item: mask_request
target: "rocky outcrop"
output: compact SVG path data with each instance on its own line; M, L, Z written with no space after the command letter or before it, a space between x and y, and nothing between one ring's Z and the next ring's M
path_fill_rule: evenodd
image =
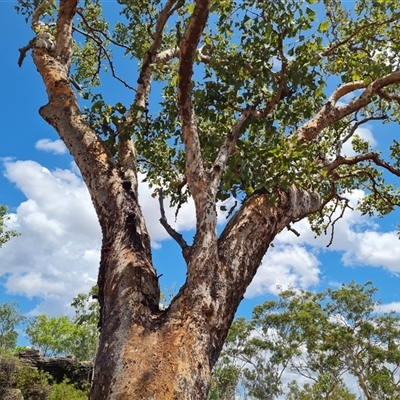
M28 349L19 353L19 358L22 363L27 364L50 375L56 383L60 383L66 378L78 388L83 388L88 386L91 381L93 369L93 363L88 361L82 362L77 361L73 356L52 358L42 356L39 350L32 349Z

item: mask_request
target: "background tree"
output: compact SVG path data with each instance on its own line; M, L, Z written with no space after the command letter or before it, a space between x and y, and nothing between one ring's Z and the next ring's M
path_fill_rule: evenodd
M288 400L320 400L324 399L335 400L356 400L357 398L355 394L350 392L345 386L340 385L333 388L332 392L328 394L323 388L321 392L321 387L317 384L311 385L306 383L301 389L296 381L292 381L289 385L290 390L286 398Z
M380 313L379 304L374 298L375 288L369 283L361 285L352 282L336 290L328 289L321 293L286 291L281 292L278 301L268 301L254 308L252 321L240 319L233 324L218 365L229 362L233 365L238 365L237 359L242 361L236 377L236 384L245 388L244 396L254 399L276 398L285 391L287 399L318 399L355 398L345 385L344 376L352 376L357 383L360 391L366 399L394 399L400 397L400 352L398 347L400 334L400 316L396 313ZM289 392L284 386L283 375L289 372L308 382L302 389L294 383L289 384ZM274 385L268 384L274 376ZM238 346L237 337L243 338Z
M70 0L50 1L19 0L17 8L31 22L34 38L20 50L20 66L29 49L47 91L48 103L39 109L40 115L55 128L74 158L91 195L104 234L98 280L101 332L91 396L95 400L120 398L205 399L209 390L211 370L217 359L236 310L271 242L281 230L308 216L317 232L326 230L348 206L347 194L358 187L369 193L359 206L363 213L385 215L400 203L397 188L385 181L389 173L399 177L400 149L397 140L381 154L356 135L357 128L370 121L398 122L400 72L397 67L399 48L399 1L358 0L346 11L340 1L291 0L274 2L244 1L120 0L118 4L121 14L118 22L103 15L102 2ZM160 290L157 274L152 263L150 241L138 200L138 170L142 172L160 197L162 224L181 247L187 266L187 280L166 310L159 309ZM191 196L196 210L196 233L191 244L169 225L163 212L163 197L168 195L177 208ZM104 65L116 80L114 92L131 91L131 101L110 103L101 87ZM230 220L217 236L217 205L231 197L236 207L229 210ZM117 70L130 60L134 62L127 70L140 70L123 80ZM355 155L344 154L343 145L351 142ZM79 102L74 90L82 97Z
M26 319L23 315L16 302L11 301L6 303L0 304L0 353L6 350L13 350L16 346L18 337L18 333L16 329L18 325L22 323Z
M40 350L46 356L61 356L72 355L81 361L88 361L93 359L95 355L98 343L98 333L99 309L98 302L92 301L92 296L97 292L97 288L93 287L88 294L78 294L73 300L71 304L75 309L75 317L73 318L63 315L56 317L50 317L44 314L36 316L30 320L25 330L28 340L33 347Z

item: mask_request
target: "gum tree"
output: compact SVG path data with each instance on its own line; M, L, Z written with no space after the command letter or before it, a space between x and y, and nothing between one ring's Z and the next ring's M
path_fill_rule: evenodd
M336 289L327 289L320 293L304 291L287 290L280 292L278 300L271 300L255 307L251 320L247 321L243 318L236 319L232 325L226 340L222 354L213 373L214 386L211 392L227 394L240 387L243 397L249 396L255 399L277 398L284 393L288 399L343 399L357 397L346 386L346 378L352 377L353 391L363 394L364 399L391 399L398 398L400 393L400 378L399 374L400 354L398 347L400 332L400 315L395 312L381 312L380 302L375 299L376 289L368 282L362 286L353 281ZM302 388L294 381L285 386L284 382L285 374L306 382ZM214 398L229 398L220 396Z
M397 68L399 48L398 1L359 0L351 12L342 8L340 1L249 1L120 0L114 6L121 12L118 22L102 11L103 3L95 1L62 0L58 2L19 0L17 8L31 24L34 38L20 50L20 66L29 51L44 83L49 102L38 110L43 119L54 127L72 154L88 188L102 229L103 240L98 281L101 316L101 332L91 399L205 399L209 389L211 370L217 359L236 310L273 238L283 229L308 216L318 233L332 223L337 211L349 207L345 194L358 187L368 193L360 207L364 213L388 214L398 203L398 191L383 179L389 174L399 176L399 143L394 141L385 159L357 135L357 128L372 120L398 122L398 113L400 72ZM161 222L181 247L187 266L187 280L166 311L159 308L160 291L157 273L152 263L150 241L138 200L138 172L142 172L160 197L161 213L166 195L177 208L191 196L195 203L196 233L190 244L169 225L162 212ZM105 75L104 66L115 79L115 92L131 91L131 101L110 103L101 85ZM230 220L217 236L217 208L230 198L235 207L229 208ZM342 146L352 143L355 155L346 156ZM130 72L131 76L121 76L120 71Z

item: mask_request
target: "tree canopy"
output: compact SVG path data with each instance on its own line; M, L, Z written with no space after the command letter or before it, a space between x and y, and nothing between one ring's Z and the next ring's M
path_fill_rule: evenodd
M23 315L16 302L9 302L0 304L0 354L6 350L10 350L14 349L17 343L18 334L17 330L17 326L23 322L24 322L25 318Z
M78 85L86 120L117 160L121 157L120 139L134 138L138 167L148 181L172 197L173 204L181 204L188 196L186 161L189 156L182 129L188 118L195 118L201 155L200 170L220 166L216 197L221 201L233 198L239 200L259 189L268 190L272 204L278 200L277 191L293 184L308 190L318 190L328 211L336 203L347 204L343 195L358 187L369 192L360 206L364 213L388 214L399 201L398 191L385 179L388 171L399 176L399 146L396 139L385 154L386 160L357 135L357 128L371 121L398 122L398 99L396 91L398 81L399 11L397 1L360 0L347 9L341 1L297 0L270 2L225 0L211 3L207 23L195 3L180 1L146 1L139 6L134 0L119 0L119 19L110 18L100 2L86 1L78 8L73 27L74 39L70 76ZM57 5L47 0L34 12L37 3L19 0L17 10L29 17L36 32L49 31L54 37ZM132 103L110 102L113 97L102 90L102 82L107 80L106 72L117 78L118 92L131 91L133 99ZM186 43L191 35L196 35L198 46L187 48L188 64L179 61L182 35L186 31ZM139 60L139 70L124 79L119 76L118 67L124 71L127 58ZM185 123L179 112L184 102L191 108ZM343 154L343 145L351 141L355 156ZM192 32L195 22L203 17L202 32ZM155 94L149 97L151 88Z
M20 50L19 66L29 50L46 87L48 102L38 113L55 128L73 156L90 193L103 233L103 239L98 282L101 332L94 379L91 396L97 400L116 398L204 399L209 391L211 370L218 357L237 308L276 234L307 216L318 234L332 227L349 205L348 195L357 188L366 192L359 206L363 214L386 215L399 204L399 191L388 176L400 177L400 147L396 139L381 153L358 134L357 129L371 121L399 122L399 2L395 0L360 0L347 4L337 0L294 0L269 2L254 0L163 0L118 0L118 18L101 1L53 0L18 0L17 9L31 24L34 38ZM154 187L154 194L160 198L161 223L181 247L187 266L186 281L167 309L160 310L159 277L152 263L150 239L138 199L138 181L143 178ZM163 213L163 197L169 196L177 211L190 195L195 205L196 231L191 244L170 226ZM217 207L225 208L231 217L220 234L217 229ZM109 82L113 85L112 93L106 93Z
M356 394L346 386L346 382L355 382L360 392L367 399L394 399L400 396L400 377L398 372L400 364L400 353L398 348L400 333L400 315L395 312L381 312L379 301L375 299L376 288L369 282L363 285L351 282L336 289L329 288L320 293L290 290L282 291L277 300L268 301L254 308L252 319L248 321L241 317L234 321L227 339L222 356L214 372L214 385L212 389L210 399L227 399L229 394L241 389L245 395L255 399L275 398L284 393L291 399L354 399ZM302 389L295 381L285 386L285 376L296 376L298 381L306 382Z
M98 340L98 324L99 316L98 303L92 300L93 294L97 292L97 288L93 287L88 294L81 293L74 297L71 305L75 310L75 317L71 318L65 315L50 317L45 314L41 314L30 319L25 330L26 335L30 343L34 348L38 349L46 356L73 356L82 361L88 361L93 359L97 350Z

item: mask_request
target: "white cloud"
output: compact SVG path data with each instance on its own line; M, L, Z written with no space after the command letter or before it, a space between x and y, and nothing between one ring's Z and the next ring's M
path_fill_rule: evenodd
M5 162L5 176L23 192L27 199L18 206L10 221L10 227L20 232L21 236L13 239L1 249L0 275L5 276L5 287L8 293L24 295L31 298L36 297L43 299L37 312L59 313L66 311L65 307L77 293L86 291L96 282L100 245L100 229L86 187L78 177L70 171L58 169L52 172L33 161Z
M66 147L62 140L58 139L53 141L49 139L45 138L37 141L35 145L35 149L56 154L64 154L68 151Z
M381 313L388 313L393 312L400 313L400 302L390 302L392 303L381 304L376 307L376 312Z
M70 301L77 293L87 291L96 282L99 262L101 242L101 232L88 191L81 178L71 170L56 169L51 171L34 161L20 161L4 160L5 176L21 190L27 199L20 204L8 222L9 227L21 233L19 237L13 239L2 248L0 266L0 276L4 276L6 292L43 300L34 312L47 312L51 314L68 311ZM169 236L159 222L160 217L158 200L151 196L152 191L146 184L140 183L140 200L153 244L158 245ZM179 231L191 229L195 226L195 215L192 202L182 206L176 222L175 211L169 207L168 199L165 199L165 210L170 224Z
M306 289L311 286L316 285L319 281L319 262L315 255L303 247L296 245L278 245L270 248L263 261L255 277L246 292L245 297L249 298L267 293L278 294L281 289L294 288L299 288Z
M371 147L374 148L377 144L377 143L373 135L371 130L367 127L360 127L356 129L354 136L358 136L365 141L369 142ZM353 149L352 143L352 139L350 139L345 143L344 144L342 150L342 155L351 157L357 154Z
M335 223L335 231L332 244L327 250L326 247L330 240L330 236L322 236L315 238L314 234L311 230L307 219L303 220L292 226L301 234L300 238L295 239L292 233L288 231L284 231L278 235L276 241L281 244L290 243L296 240L296 243L308 245L328 251L338 251L342 252L342 260L345 266L364 266L381 267L393 273L400 273L400 249L398 236L396 231L382 232L372 218L363 217L359 211L346 210L344 216ZM360 190L356 190L346 196L350 201L350 205L355 209L359 201L364 197L365 193Z
M282 231L275 239L275 247L269 249L253 281L246 292L246 298L268 293L278 294L277 286L307 289L318 283L319 275L319 263L315 254L319 251L327 252L332 251L340 252L342 256L342 261L345 266L359 267L366 266L379 267L395 274L400 274L400 249L398 236L396 231L382 232L372 218L363 217L359 211L346 210L345 214L335 225L335 231L333 241L330 247L326 247L330 240L330 233L317 237L311 230L307 218L293 225L300 234L299 239L291 232L287 230ZM359 189L347 195L350 205L355 209L359 201L364 197L365 193ZM338 209L336 217L340 213Z

